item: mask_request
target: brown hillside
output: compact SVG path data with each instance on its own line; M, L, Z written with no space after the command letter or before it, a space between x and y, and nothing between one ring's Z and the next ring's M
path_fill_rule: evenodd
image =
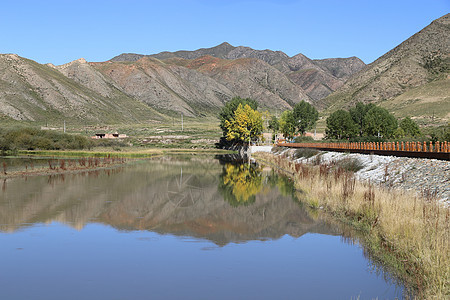
M370 64L360 72L354 75L337 91L319 103L331 111L344 107L348 107L359 101L377 103L382 103L387 107L391 106L388 102L406 92L428 84L434 81L439 81L441 86L446 86L450 84L449 74L450 68L450 13L432 22L429 26L428 26ZM403 108L413 111L409 106L415 104L412 102L423 103L423 90L418 94L410 92L404 100ZM448 94L445 94L445 89L440 89L441 93L434 92L432 97L424 96L429 100L428 105L432 106L448 99ZM416 116L423 117L424 111L418 107L415 111ZM402 114L402 103L396 103L397 110Z

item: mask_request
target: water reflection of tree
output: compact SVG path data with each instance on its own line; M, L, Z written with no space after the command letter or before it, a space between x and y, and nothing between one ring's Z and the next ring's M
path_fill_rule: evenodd
M295 198L295 189L293 181L288 177L286 176L280 175L274 170L272 170L270 174L267 178L266 180L268 185L272 187L277 187L281 195L291 197Z
M261 168L255 164L241 164L225 163L223 167L223 172L220 177L219 186L219 190L223 197L227 201L233 206L248 205L254 202L256 198L255 196L263 190L263 180Z

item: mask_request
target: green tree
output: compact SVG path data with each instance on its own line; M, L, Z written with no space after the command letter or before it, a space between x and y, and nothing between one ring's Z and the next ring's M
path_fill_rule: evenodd
M439 141L450 141L450 123L447 124L439 127L435 128L434 127L430 133L431 140L434 142Z
M225 121L228 120L229 122L234 118L234 114L239 105L245 106L246 104L250 106L253 110L257 110L258 106L256 101L252 99L248 98L246 98L234 97L231 101L227 102L223 108L221 110L219 114L220 124L220 128L221 128L223 132L223 136L226 137L227 135L227 130L225 126Z
M420 136L421 134L419 127L411 118L407 117L405 117L400 123L400 128L403 129L404 132L406 136L417 137L415 136Z
M362 102L358 102L355 107L351 108L349 112L354 122L358 127L359 135L363 137L364 121L365 117L368 111L374 107L375 107L375 105L371 103L367 104L363 104Z
M279 130L279 122L276 116L272 116L268 123L268 129L271 130L272 134L272 139L273 143L275 141L275 137Z
M225 120L226 138L228 141L232 141L236 143L243 144L247 144L251 142L256 140L261 137L263 129L263 120L260 112L253 110L248 104L242 105L240 103L235 111L232 120Z
M318 119L318 111L310 104L304 101L302 101L294 105L293 112L293 116L295 121L296 127L302 135L307 129L313 128L315 124Z
M394 131L393 136L393 137L399 139L405 137L405 133L404 130L400 127L399 127Z
M397 129L398 125L397 119L385 109L377 106L373 106L367 113L364 118L364 126L363 131L365 135L370 136L376 136L380 135L386 138L389 138L393 136L395 130Z
M294 119L293 111L289 110L285 110L281 115L279 121L279 129L283 136L288 139L292 139L294 135L296 126L295 117Z
M325 132L327 138L335 138L339 139L355 137L358 133L358 128L348 111L341 110L337 110L328 117L326 121L327 126Z

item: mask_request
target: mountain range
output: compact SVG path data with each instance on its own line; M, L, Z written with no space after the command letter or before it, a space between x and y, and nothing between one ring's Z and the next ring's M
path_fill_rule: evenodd
M330 112L340 108L348 107L359 101L375 103L385 107L399 117L414 116L426 123L426 119L438 118L444 123L450 121L450 14L448 14L430 23L431 24L373 62L347 80L345 84L332 94L319 101L318 106L327 107Z
M249 59L256 59L266 63L281 72L294 83L302 88L307 95L304 100L309 98L313 101L320 99L328 95L339 87L353 74L362 69L365 65L358 57L342 58L337 58L317 60L312 60L301 54L290 57L282 51L262 50L257 50L243 46L235 47L226 42L211 48L204 48L193 51L161 52L161 53L149 55L144 55L128 53L122 54L111 59L112 62L136 61L145 57L150 57L169 62L180 62L180 60L171 60L175 58L186 60L195 60L205 56L209 56L223 60L231 61L239 60L234 64L253 62ZM213 65L220 60L203 60L202 64L208 63ZM249 58L246 61L238 59ZM264 68L260 62L260 67ZM270 69L266 65L266 69Z
M49 119L56 120L65 119L87 123L137 123L148 120L162 120L168 115L181 114L192 117L215 115L224 104L234 96L251 97L259 103L260 108L272 111L290 109L296 103L305 100L328 113L340 108L346 108L358 101L378 103L400 116L407 115L425 118L431 115L444 121L449 119L450 104L449 69L449 43L450 37L449 18L448 14L432 22L429 26L367 66L357 57L344 58L312 59L300 54L290 57L281 51L257 50L242 46L235 47L226 42L211 48L204 48L193 51L164 52L148 55L129 53L121 54L104 62L91 62L81 59L59 66L41 64L14 54L0 54L0 119L44 122Z

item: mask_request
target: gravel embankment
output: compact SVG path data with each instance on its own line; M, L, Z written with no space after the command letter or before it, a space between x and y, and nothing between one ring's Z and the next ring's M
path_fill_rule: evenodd
M359 160L364 167L354 174L361 180L368 180L383 186L415 191L419 194L431 197L435 197L446 205L450 205L450 162L440 160L387 156L360 154L353 154L337 152L320 152L322 162L327 162L338 161L345 158L354 158ZM317 158L314 156L310 158L300 158L295 161L299 162L312 162ZM295 150L286 150L293 154Z

